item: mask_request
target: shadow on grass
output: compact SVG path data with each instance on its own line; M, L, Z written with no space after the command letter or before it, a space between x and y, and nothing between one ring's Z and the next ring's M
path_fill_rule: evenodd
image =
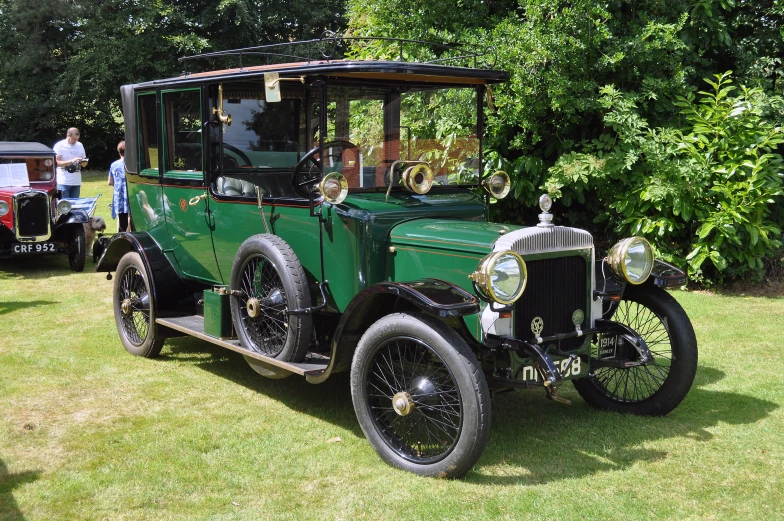
M0 315L20 310L55 304L59 302L43 300L37 300L33 301L0 301Z
M601 472L624 469L639 463L663 460L669 455L665 450L645 448L647 442L678 437L701 441L710 440L713 436L708 429L721 423L738 424L754 423L766 417L779 406L775 403L736 393L712 391L702 388L724 378L724 373L714 368L700 367L693 387L682 404L666 417L654 418L623 415L597 410L588 406L570 385L563 386L563 394L573 401L570 407L545 400L543 391L531 391L497 395L493 400L491 437L479 462L464 480L479 485L533 485L581 477ZM257 375L238 354L192 338L175 338L168 340L161 359L193 364L209 372L277 400L295 410L334 424L363 438L352 407L348 373L339 374L319 385L310 385L297 375L281 380L270 380Z
M62 255L58 254L54 255L23 256L4 258L0 266L0 277L8 279L49 279L62 276L66 276L74 273L70 268L67 255ZM91 258L88 256L84 269L86 274L95 271Z
M667 416L654 418L623 415L593 409L580 399L573 389L568 390L569 398L573 400L573 406L563 407L541 399L530 393L498 398L493 405L493 424L490 442L478 465L466 478L471 482L490 485L532 485L580 477L606 471L621 470L642 462L651 462L666 459L668 452L644 447L648 442L679 437L691 439L699 442L711 440L714 436L708 429L723 423L735 425L754 423L765 418L778 407L776 403L737 393L713 391L701 388L723 378L725 373L713 368L700 367L693 387L682 404Z
M334 375L323 384L315 385L307 383L303 377L295 375L284 379L273 380L261 376L252 369L240 354L194 338L179 337L167 339L164 349L159 358L164 361L171 360L180 363L190 363L217 376L226 379L281 402L291 409L323 420L348 430L358 437L365 437L356 419L351 400L350 384L347 372ZM210 358L205 358L204 354L209 354Z
M6 466L4 462L0 459L0 519L11 521L23 520L24 518L21 511L20 511L13 495L13 490L23 484L34 482L40 477L40 471L31 471L14 474L9 474Z

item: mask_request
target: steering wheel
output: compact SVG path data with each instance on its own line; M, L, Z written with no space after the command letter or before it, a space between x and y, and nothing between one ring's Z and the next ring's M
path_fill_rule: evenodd
M319 155L320 147L315 147L304 155L294 168L293 184L298 194L308 197L313 185L318 182L321 164L321 159ZM359 151L357 146L346 140L336 140L323 144L326 157L332 159L333 163L340 162L342 166L342 174L347 178L355 176L359 173Z
M238 156L244 163L244 164L240 166L252 166L252 162L246 154L240 149L233 145L223 143L223 148L227 149Z

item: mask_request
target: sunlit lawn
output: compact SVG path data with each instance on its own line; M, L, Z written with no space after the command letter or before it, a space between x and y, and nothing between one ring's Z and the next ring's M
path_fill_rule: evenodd
M590 410L569 386L563 393L575 403L569 407L545 400L542 392L531 391L500 395L494 398L492 435L481 460L464 479L450 482L419 478L384 465L364 439L353 414L347 376L339 375L317 387L298 377L275 381L257 376L238 355L187 337L168 341L160 358L151 361L126 354L117 338L111 307L111 284L89 262L84 274L71 273L65 256L0 261L0 519L56 520L389 519L706 519L784 519L784 412L783 357L784 298L744 298L680 292L675 294L693 319L701 350L696 384L682 405L666 418L626 417ZM102 172L89 177L82 194L103 192L98 211L107 217L111 191Z

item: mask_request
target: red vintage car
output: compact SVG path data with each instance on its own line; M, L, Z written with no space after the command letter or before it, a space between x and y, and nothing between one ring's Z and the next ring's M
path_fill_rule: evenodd
M83 225L89 222L97 198L62 199L56 187L55 162L56 154L51 148L39 143L27 142L0 142L0 257L51 254L68 254L71 269L78 272L83 270L86 256L85 231Z

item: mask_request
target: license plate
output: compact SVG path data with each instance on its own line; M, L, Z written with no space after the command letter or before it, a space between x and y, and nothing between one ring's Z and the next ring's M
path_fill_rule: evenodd
M32 254L55 253L57 250L56 244L49 242L39 242L41 243L19 244L21 243L13 244L12 249L12 254Z
M624 339L620 336L601 336L598 340L598 359L612 359L617 357L619 349L624 346Z

